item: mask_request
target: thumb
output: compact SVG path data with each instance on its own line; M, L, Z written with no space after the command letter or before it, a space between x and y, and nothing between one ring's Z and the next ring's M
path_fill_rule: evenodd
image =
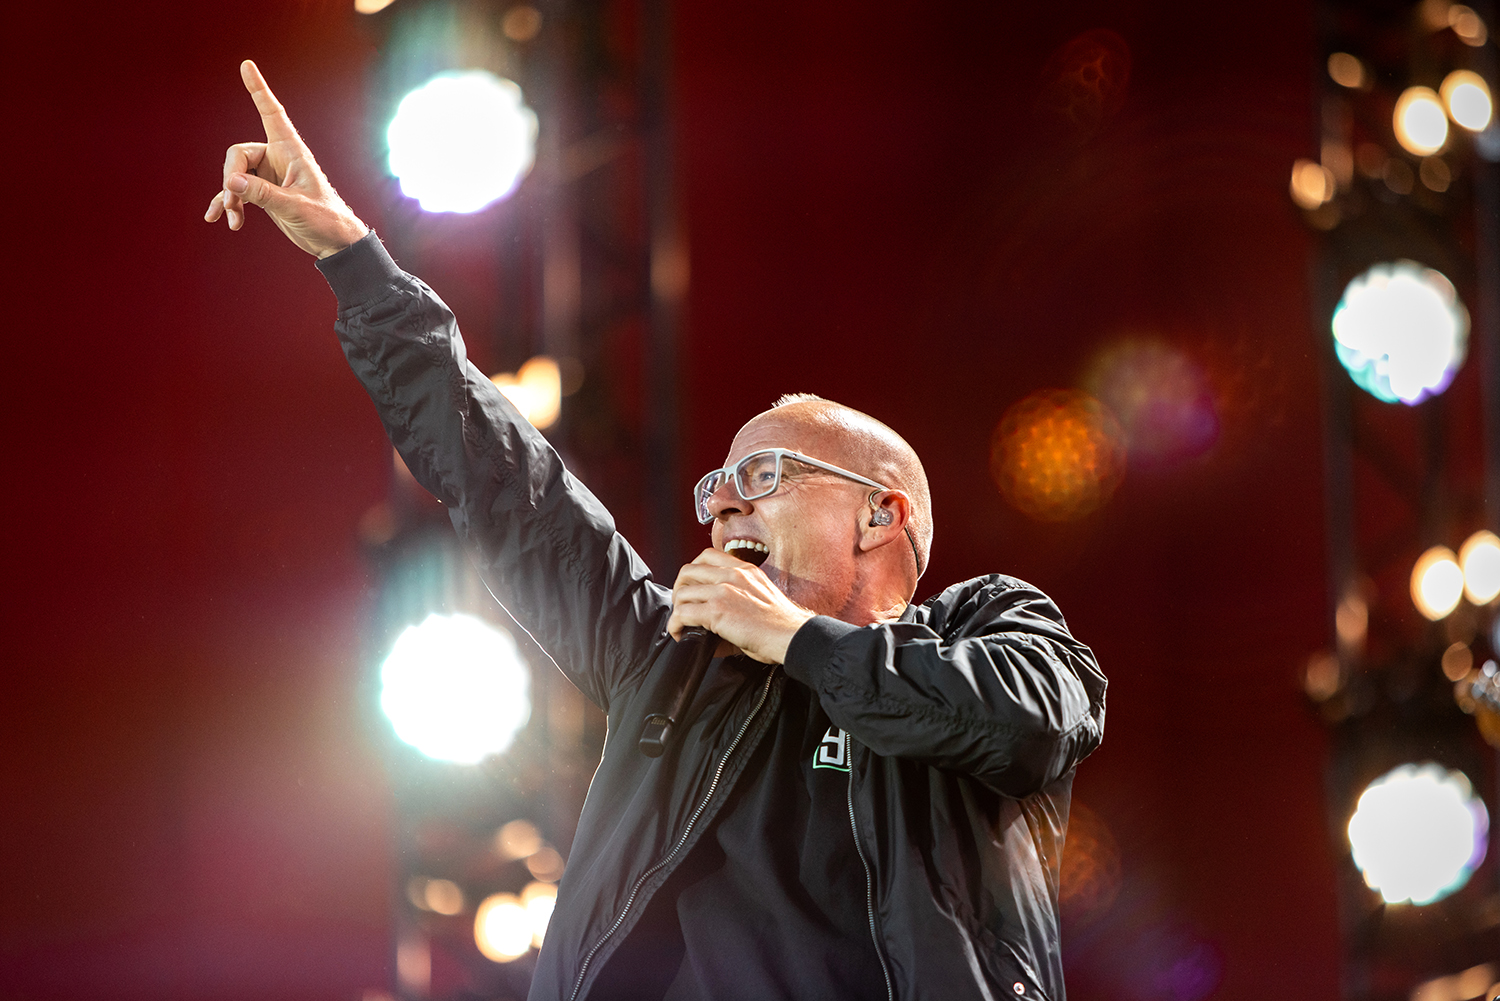
M288 192L265 179L251 174L237 172L230 176L227 186L230 191L244 201L262 208L273 215L278 215L289 206L290 197Z

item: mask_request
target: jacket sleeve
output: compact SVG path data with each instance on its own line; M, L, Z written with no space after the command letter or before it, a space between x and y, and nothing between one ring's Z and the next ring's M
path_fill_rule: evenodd
M374 234L317 264L340 300L336 328L348 362L373 401L390 439L417 480L443 503L491 592L590 699L605 710L616 695L639 678L663 642L671 593L653 582L645 565L617 531L609 512L565 467L548 442L468 359L452 312L428 286L397 268Z
M1057 607L1041 592L1017 580L997 575L954 586L926 604L926 622L895 622L858 627L819 615L804 625L793 638L784 667L789 676L812 687L832 721L877 754L911 759L971 776L1003 795L1022 799L1064 775L1096 747L1103 736L1105 681L1090 650L1071 636Z

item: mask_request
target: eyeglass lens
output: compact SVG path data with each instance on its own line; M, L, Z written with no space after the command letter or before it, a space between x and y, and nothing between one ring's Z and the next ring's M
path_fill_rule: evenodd
M754 500L772 493L779 484L780 474L780 453L769 452L753 453L735 466L736 487L742 497L748 500Z
M773 451L752 453L734 467L732 473L718 470L706 476L699 484L696 500L699 520L705 523L713 519L708 505L710 499L733 475L737 492L743 499L750 500L758 499L774 492L779 484L780 474L780 455Z

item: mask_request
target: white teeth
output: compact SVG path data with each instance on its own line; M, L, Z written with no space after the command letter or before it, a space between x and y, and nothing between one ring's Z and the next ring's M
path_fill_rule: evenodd
M767 545L750 540L744 539L735 539L725 542L724 551L728 552L739 549L749 549L760 552L767 553L769 552Z

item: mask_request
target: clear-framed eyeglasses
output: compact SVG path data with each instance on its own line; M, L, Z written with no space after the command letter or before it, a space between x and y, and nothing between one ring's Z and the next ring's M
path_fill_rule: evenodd
M783 472L784 460L789 459L797 463L826 471L878 490L890 489L882 484L837 466L788 449L772 448L752 453L733 465L714 470L699 480L694 490L696 515L701 524L712 523L714 516L709 506L710 498L724 485L731 482L740 497L748 502L771 495L779 488Z

